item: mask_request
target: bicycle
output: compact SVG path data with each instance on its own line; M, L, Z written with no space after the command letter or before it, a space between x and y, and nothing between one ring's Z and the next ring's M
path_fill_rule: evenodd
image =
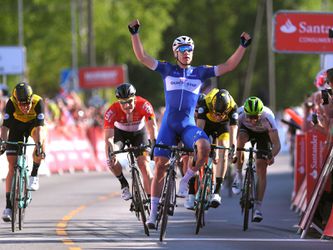
M11 220L11 226L12 232L15 232L16 226L16 222L17 222L19 230L22 230L24 222L25 210L30 203L32 199L31 191L28 188L28 175L29 171L28 166L26 160L26 148L29 146L36 146L36 143L27 143L28 139L29 138L25 137L24 141L12 142L14 141L2 141L1 144L9 144L17 146L17 160L14 169L14 175L13 175L11 188L10 197L12 209ZM41 153L41 149L39 147L38 152ZM18 222L16 221L18 216Z
M169 146L161 144L157 144L154 146L159 148L171 150L170 162L167 170L166 171L166 175L164 181L163 187L160 200L158 205L157 220L156 231L161 221L160 237L159 238L162 242L166 234L166 229L168 221L168 215L173 216L176 205L176 174L177 164L183 152L187 152L188 153L193 152L193 149L189 149L178 145Z
M254 153L263 153L268 155L270 153L269 152L262 150L258 150L254 148L254 145L252 141L252 146L248 148L237 148L237 151L241 151L250 153L249 154L248 159L246 165L245 171L245 175L243 185L241 192L242 192L240 200L240 203L242 214L244 214L243 223L243 231L246 231L248 228L250 209L251 211L251 222L253 222L254 210L254 203L256 195L256 191L255 162Z
M150 202L148 197L144 189L142 181L142 174L138 166L137 161L135 156L135 152L141 151L151 147L149 145L131 146L125 141L125 145L127 145L127 148L116 151L110 153L110 157L117 154L124 153L128 153L127 156L129 164L131 174L132 182L132 201L130 207L130 211L132 212L134 211L137 218L140 222L140 217L144 227L144 231L147 236L149 236L149 231L147 226L146 221L150 214Z
M200 229L205 226L205 211L209 209L210 205L210 198L212 194L213 190L212 175L213 177L213 162L215 158L215 149L233 150L230 148L216 145L212 144L211 146L211 150L209 155L208 162L205 164L204 169L199 170L204 172L200 175L202 176L198 181L198 190L196 194L194 206L195 213L196 219L196 234L198 234Z

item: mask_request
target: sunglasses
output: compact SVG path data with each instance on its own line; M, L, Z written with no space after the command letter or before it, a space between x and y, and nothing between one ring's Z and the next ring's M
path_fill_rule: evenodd
M25 107L30 105L32 103L30 102L18 102L18 105L21 106L25 106Z
M193 51L193 47L189 45L184 45L186 46L181 46L176 50L182 53L185 53L187 51L188 52L192 52Z
M251 120L258 120L259 119L259 115L246 115L247 118Z
M119 100L120 104L124 105L127 104L132 104L133 103L133 99L130 99L126 100Z

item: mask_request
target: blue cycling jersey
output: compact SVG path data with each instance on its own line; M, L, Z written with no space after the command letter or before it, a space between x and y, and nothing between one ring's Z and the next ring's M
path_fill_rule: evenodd
M177 142L177 138L180 138L186 147L193 147L196 141L201 138L205 138L208 139L207 135L199 128L195 126L194 114L201 87L204 81L207 79L215 76L215 71L213 66L206 66L190 67L183 69L176 65L166 62L157 61L157 66L155 70L161 74L164 82L165 104L166 108L158 135L157 142L158 144L175 145ZM167 150L159 149L153 153L157 156L169 156L169 152Z
M183 69L176 65L170 64L172 63L158 61L158 64L155 70L159 72L162 76L164 83L165 100L166 104L166 109L174 109L179 111L188 112L194 114L195 109L200 91L203 82L207 79L215 76L214 67L212 66L206 66L190 67Z

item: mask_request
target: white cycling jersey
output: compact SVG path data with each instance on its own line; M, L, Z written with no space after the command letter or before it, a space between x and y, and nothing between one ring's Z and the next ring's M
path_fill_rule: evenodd
M242 106L240 107L239 107L237 111L239 115L238 122L239 127L244 126L254 132L270 132L278 129L277 128L277 127L274 113L268 107L264 106L262 114L260 115L258 120L256 124L251 123L247 117L244 111L244 107Z

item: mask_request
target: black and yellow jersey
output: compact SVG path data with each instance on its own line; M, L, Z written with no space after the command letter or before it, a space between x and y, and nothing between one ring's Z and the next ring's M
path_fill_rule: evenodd
M39 96L35 94L33 94L32 99L32 106L30 110L27 114L25 114L19 109L17 101L13 96L10 97L6 105L4 119L3 126L10 128L15 129L15 125L19 123L33 123L33 126L43 126L44 124L45 112L45 107L43 99Z
M238 117L237 110L238 107L233 98L230 95L231 101L231 109L223 115L218 117L214 116L213 113L213 106L212 102L213 98L219 91L219 89L215 88L214 88L206 95L204 99L200 100L198 103L198 114L197 118L205 120L214 123L224 123L229 121L230 126L231 125L237 125L238 121Z

